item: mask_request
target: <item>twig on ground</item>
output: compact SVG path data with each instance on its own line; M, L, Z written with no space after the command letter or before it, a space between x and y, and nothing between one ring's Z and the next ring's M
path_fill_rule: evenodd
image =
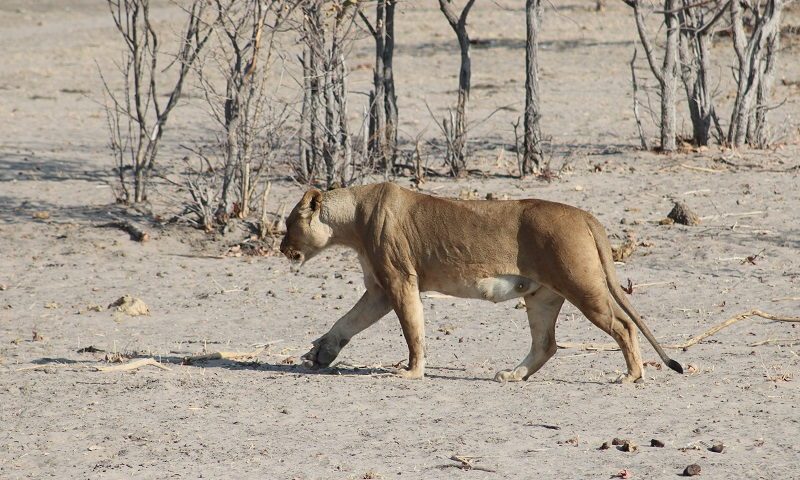
M796 323L800 323L800 317L779 316L766 313L756 309L738 314L714 326L702 333L694 336L684 343L680 344L662 345L667 349L679 349L686 350L690 347L715 334L721 330L742 320L756 316L775 321ZM557 347L563 349L575 349L589 351L615 351L619 350L618 345L610 343L574 343L566 342L564 343L558 343ZM778 341L767 340L762 343L750 345L751 346L765 345L772 343L781 343Z
M575 349L589 351L615 351L619 350L618 345L609 343L602 343L598 344L594 343L582 343L562 342L557 343L557 347L561 349Z
M98 228L115 228L120 229L128 233L132 240L139 242L147 242L150 238L149 234L145 231L131 222L126 220L115 220L115 221L97 225Z
M462 470L472 470L483 471L492 473L496 473L496 470L472 464L476 457L472 457L456 455L452 455L449 459L454 461L459 462L459 465L453 465L451 464L443 465L439 468L446 468L451 467L458 468Z
M265 348L260 348L250 352L232 352L220 351L204 354L195 355L186 357L183 360L184 364L190 364L199 361L222 360L239 360L249 358L255 358L260 354L265 351Z
M720 173L728 171L728 169L714 169L702 167L693 166L685 164L680 164L681 167L692 170L710 173Z
M753 347L767 345L781 345L785 346L792 345L800 343L800 338L785 338L783 339L771 338L749 344L750 347Z
M742 320L755 316L761 317L772 321L791 322L795 323L800 322L800 317L778 316L766 313L756 309L751 310L751 311L740 313L712 327L706 331L691 338L685 343L677 345L666 345L665 348L680 349L684 350L715 334L721 330Z
M163 370L171 370L171 369L152 358L143 358L126 363L107 367L101 366L95 366L96 370L102 372L115 372L135 370L143 367L152 365Z

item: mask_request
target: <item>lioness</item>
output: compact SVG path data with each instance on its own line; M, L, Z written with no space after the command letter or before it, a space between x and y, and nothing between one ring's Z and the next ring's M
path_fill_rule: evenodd
M668 357L628 300L618 283L607 236L601 224L589 213L567 205L536 199L513 201L464 201L440 198L413 192L389 182L323 192L313 189L306 192L287 219L287 232L279 249L291 260L303 263L331 245L342 245L356 250L363 270L366 291L358 302L325 333L302 358L307 367L327 367L352 338L394 309L398 317L409 349L408 367L397 372L405 378L423 378L425 366L423 308L419 292L433 291L464 298L475 298L499 302L522 297L525 302L532 338L531 350L515 369L499 371L494 378L501 382L526 380L556 353L555 322L565 299L570 301L594 324L613 337L621 349L629 371L620 381L631 382L642 379L642 363L637 336L637 326L669 367L682 373L681 365Z

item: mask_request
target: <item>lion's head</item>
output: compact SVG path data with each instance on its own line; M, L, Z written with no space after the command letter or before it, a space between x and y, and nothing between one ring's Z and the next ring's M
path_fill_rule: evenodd
M304 263L330 244L332 233L331 228L320 220L320 213L322 206L323 194L318 190L310 189L304 195L300 201L294 208L286 220L286 233L281 243L280 250L286 257L295 262Z

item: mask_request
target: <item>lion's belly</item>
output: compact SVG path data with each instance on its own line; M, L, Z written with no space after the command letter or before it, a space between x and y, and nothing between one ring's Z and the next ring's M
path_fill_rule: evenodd
M488 300L497 303L531 294L538 289L540 285L531 279L517 275L500 275L492 277L473 280L457 279L437 279L425 282L420 288L425 291L436 291L444 294L462 298L472 298Z

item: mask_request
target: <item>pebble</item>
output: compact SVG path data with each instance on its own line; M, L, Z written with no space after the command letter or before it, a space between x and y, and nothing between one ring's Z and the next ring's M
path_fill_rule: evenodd
M699 475L701 471L701 467L699 465L695 464L691 464L686 467L683 473L684 476L694 476Z

